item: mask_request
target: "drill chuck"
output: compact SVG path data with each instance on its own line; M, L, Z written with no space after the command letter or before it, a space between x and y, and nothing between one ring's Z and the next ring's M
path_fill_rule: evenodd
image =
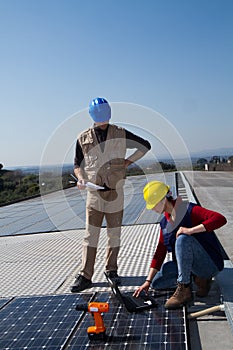
M79 311L83 311L87 312L88 310L88 305L86 304L79 304L77 305L76 306L76 310Z

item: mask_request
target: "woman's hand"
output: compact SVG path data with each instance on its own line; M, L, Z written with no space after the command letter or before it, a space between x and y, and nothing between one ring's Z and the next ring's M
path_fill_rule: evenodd
M200 224L196 226L190 228L184 227L181 226L178 230L176 234L176 238L180 235L182 234L191 235L195 233L199 233L204 232L206 231L205 226L202 224Z
M182 227L180 227L177 232L176 234L176 238L180 235L182 234L191 235L192 233L190 228Z
M142 291L145 291L146 294L148 294L149 286L150 288L150 283L149 281L145 281L138 289L136 289L133 295L134 297L138 297Z

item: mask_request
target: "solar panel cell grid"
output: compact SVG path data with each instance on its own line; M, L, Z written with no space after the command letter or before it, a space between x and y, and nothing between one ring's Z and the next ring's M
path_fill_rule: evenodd
M68 349L73 350L77 349L82 350L87 349L105 349L109 348L114 349L164 349L183 350L187 349L187 339L184 318L184 309L168 311L164 309L164 304L170 293L158 297L158 308L136 314L128 313L125 309L112 294L104 293L98 293L98 301L109 302L110 308L108 313L103 314L103 318L106 329L106 339L101 341L95 341L89 340L86 329L93 323L90 315L86 314L79 326L77 331L68 346Z
M76 327L80 320L82 313L75 310L76 302L88 303L93 295L91 294L85 294L81 295L69 295L49 296L22 298L16 298L4 307L0 312L0 349L9 349L13 350L26 349L61 349L66 342L74 328Z
M112 294L108 292L99 292L95 297L95 301L102 302L108 302L110 306L109 312L102 314L106 330L106 336L104 340L90 340L87 333L87 327L94 325L94 319L90 313L84 313L75 309L77 304L87 304L94 298L94 294L58 295L44 296L40 297L16 298L4 306L0 312L0 349L6 349L16 350L23 349L33 350L46 349L68 349L72 350L97 349L99 350L108 348L115 349L162 349L187 350L187 339L184 318L184 309L165 311L164 306L165 301L169 297L169 293L157 294L158 308L136 314L128 313L126 310Z

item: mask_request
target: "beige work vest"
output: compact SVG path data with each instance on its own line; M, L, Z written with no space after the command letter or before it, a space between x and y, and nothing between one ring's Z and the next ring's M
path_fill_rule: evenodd
M93 128L90 128L81 134L78 139L83 151L84 159L83 164L80 165L84 170L86 179L98 185L106 185L110 188L115 190L117 186L123 186L126 171L125 166L126 144L126 134L124 129L115 125L110 124L108 128L107 138L105 143L104 152L102 152Z

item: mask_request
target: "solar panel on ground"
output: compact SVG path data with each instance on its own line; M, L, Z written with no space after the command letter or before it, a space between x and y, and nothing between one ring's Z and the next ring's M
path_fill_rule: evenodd
M97 341L89 340L87 333L87 328L94 324L90 314L86 314L73 337L68 345L68 350L100 349L117 349L115 350L139 349L184 350L188 349L184 309L167 311L164 307L164 303L169 296L169 292L163 293L157 297L158 303L158 308L140 313L128 313L115 297L110 293L99 293L94 301L108 302L110 306L109 312L102 315L106 329L106 339Z
M83 313L75 310L75 307L78 302L87 303L91 300L94 294L81 294L77 295L38 296L32 297L17 297L0 310L0 349L9 349L13 350L26 349L46 349L50 350L55 349L62 349L71 335L73 331L80 321Z
M23 349L34 350L45 349L49 350L56 349L80 349L104 349L108 348L115 349L175 349L183 350L187 349L187 337L184 313L184 309L167 311L163 306L170 293L162 293L161 296L157 295L158 307L142 313L136 314L128 313L115 297L110 292L104 292L95 294L58 295L25 297L17 297L0 310L0 349L7 349L16 350ZM106 339L101 341L89 340L87 332L87 327L95 325L94 320L91 314L75 310L76 304L88 304L90 301L109 302L110 310L102 315L106 329Z
M0 298L0 309L4 307L11 299L12 298Z

